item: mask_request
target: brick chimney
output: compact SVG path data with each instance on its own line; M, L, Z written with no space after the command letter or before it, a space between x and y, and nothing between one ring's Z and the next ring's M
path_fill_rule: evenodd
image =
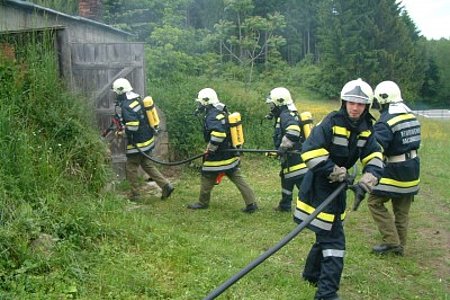
M102 5L101 0L79 0L79 14L80 16L98 21L101 21L102 17Z

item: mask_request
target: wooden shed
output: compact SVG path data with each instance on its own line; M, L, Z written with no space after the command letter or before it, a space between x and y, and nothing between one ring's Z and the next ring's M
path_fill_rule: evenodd
M127 32L119 30L98 21L84 17L70 15L24 1L12 0L1 0L0 5L0 34L12 35L40 31L51 31L55 33L55 45L58 55L60 74L72 90L83 94L95 105L99 131L106 129L111 124L111 117L114 113L114 96L111 90L112 82L117 78L126 77L132 84L135 91L141 95L145 95L145 87L144 44L133 40L134 36ZM113 165L118 177L122 179L125 175L125 141L113 140L111 147ZM96 9L95 5L101 4L101 0L80 0L80 12L90 12L90 8Z

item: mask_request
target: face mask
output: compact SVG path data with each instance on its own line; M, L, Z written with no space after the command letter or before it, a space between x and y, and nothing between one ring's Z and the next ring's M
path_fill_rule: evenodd
M199 103L197 107L194 112L194 115L198 116L200 114L204 113L206 110L206 106L203 105Z
M373 99L372 108L375 109L379 110L381 109L381 105L380 104L376 98Z
M126 94L120 94L122 95L117 95L116 100L117 98L117 102L120 102L118 103L122 102L127 99L126 96Z

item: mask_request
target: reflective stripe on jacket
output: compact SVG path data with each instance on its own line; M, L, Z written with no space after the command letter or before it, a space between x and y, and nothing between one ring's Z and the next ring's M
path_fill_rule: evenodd
M386 164L381 178L378 185L374 187L373 193L377 195L392 197L410 195L414 195L418 193L420 180L420 159L417 155L417 150L419 149L421 141L421 129L420 124L416 117L411 113L389 114L387 107L382 110L379 120L375 123L374 128L375 135L384 152Z
M355 124L348 119L344 106L340 111L331 113L321 122L314 127L310 135L303 145L302 157L308 167L308 171L303 180L300 190L294 217L297 222L301 222L317 207L339 186L339 182L330 183L328 178L335 165L349 169L360 159L363 168L362 172L369 172L378 178L381 176L383 166L381 149L371 131L372 125L372 117L368 113ZM324 210L322 214L315 218L310 227L319 229L330 230L335 217L339 216L343 220L346 207L346 191L342 191Z
M221 150L232 149L232 147L227 114L226 109L221 110L211 105L206 108L206 114L204 120L204 135L205 141L214 145L218 146L217 150L213 153L209 153L205 158L202 165L202 172L216 172L233 171L240 165L240 159L235 152L224 152Z
M297 112L293 112L288 109L286 105L280 108L280 113L274 125L275 128L273 136L274 145L276 149L279 149L283 137L287 138L295 144L291 150L293 150L300 152L302 148L301 145L303 141L301 139L301 129L299 116ZM301 158L300 154L287 153L281 160L281 173L284 178L292 178L305 175L307 170L306 165Z
M153 131L147 120L139 97L131 99L126 99L120 103L121 111L121 116L124 124L127 137L127 141L126 154L132 154L139 153L139 150L133 145L135 144L141 151L146 152L151 150L155 147Z

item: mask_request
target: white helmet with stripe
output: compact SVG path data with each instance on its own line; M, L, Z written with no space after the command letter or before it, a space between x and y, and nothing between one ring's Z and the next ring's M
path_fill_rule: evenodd
M369 84L364 81L360 78L347 82L344 86L341 91L341 95L340 96L342 101L344 101L369 105L372 103L373 97L373 91Z

